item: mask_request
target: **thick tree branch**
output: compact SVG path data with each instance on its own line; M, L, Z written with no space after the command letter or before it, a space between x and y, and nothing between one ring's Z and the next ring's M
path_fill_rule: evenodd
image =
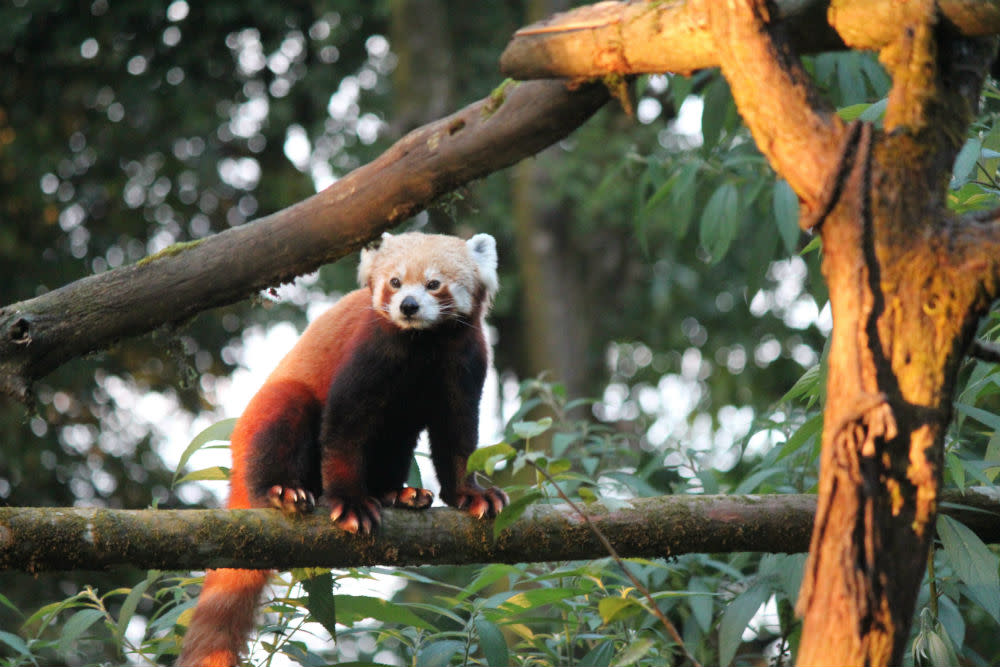
M324 512L300 519L287 519L275 510L112 510L65 508L0 508L0 570L44 571L48 570L103 569L127 565L161 569L201 569L212 567L290 568L304 566L344 567L370 565L462 564L488 562L521 562L602 558L608 553L585 522L565 505L535 507L494 540L491 525L450 509L436 508L422 513L388 508L378 537L360 538L332 528ZM670 496L634 500L627 506L609 511L599 505L585 505L588 517L623 557L659 557L691 553L752 552L803 552L807 547L817 498L810 495L773 495L765 496ZM964 495L945 496L945 513L965 523L987 542L1000 544L1000 497L970 490Z
M31 383L72 358L109 346L119 339L144 333L166 324L181 322L206 309L239 301L265 287L281 283L351 252L455 188L526 158L572 132L608 99L604 87L595 84L571 90L561 81L540 81L501 87L495 94L441 120L412 131L373 162L354 171L321 193L262 219L189 244L181 244L133 265L95 275L26 301L0 308L0 392L26 399Z
M612 74L635 74L671 72L688 74L696 70L720 66L720 56L709 22L708 11L715 0L690 0L686 2L602 2L561 13L518 30L501 56L501 71L519 80L557 77L589 78ZM786 28L795 41L794 45L806 53L845 47L825 19L826 2L784 1L776 2L775 24Z
M287 520L276 510L157 510L139 511L32 508L0 508L0 569L99 569L131 563L142 567L172 569L243 566L266 567L444 564L588 559L608 555L585 521L565 506L535 506L494 541L491 524L445 507L422 512L386 509L378 537L363 538L334 529L323 511L299 520ZM585 507L589 518L623 556L659 556L692 552L802 550L806 545L814 500L807 496L728 497L724 496L672 496L637 500L612 512L597 504Z
M555 15L517 31L501 58L501 68L507 75L518 79L599 77L606 74L685 73L720 65L720 55L712 36L707 14L716 0L689 0L685 2L602 2ZM845 48L845 44L856 49L877 50L894 40L901 30L900 8L906 4L893 0L775 0L768 4L774 8L771 25L787 34L793 49L798 53L814 53ZM1000 2L975 0L941 0L938 4L943 17L966 36L980 36L1000 33Z

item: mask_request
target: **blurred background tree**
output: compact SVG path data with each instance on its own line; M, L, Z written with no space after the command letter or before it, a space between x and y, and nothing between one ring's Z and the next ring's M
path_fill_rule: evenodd
M689 77L646 76L635 84L634 117L610 105L570 138L511 169L471 184L403 226L463 235L485 230L498 237L502 288L493 316L503 415L518 410L518 380L544 374L570 397L597 399L585 418L622 435L649 492L809 491L815 481L816 419L780 399L808 369L818 369L830 323L815 251L802 253L794 195L775 178L739 120L725 82L715 70ZM515 29L569 5L555 0L467 3L450 0L383 0L379 2L148 2L13 0L0 6L0 167L0 304L8 304L288 206L368 161L407 131L487 95L500 84L496 59ZM194 424L224 417L217 408L232 372L245 365L246 334L287 321L302 329L311 305L353 288L355 262L345 259L257 301L207 312L194 320L66 365L37 385L33 407L0 401L0 502L11 505L195 506L216 501L194 484L172 490L168 449L183 448ZM811 57L807 64L838 106L857 114L884 95L889 81L871 56L849 53ZM132 571L97 576L0 574L0 591L20 609L79 590L86 583L105 589L141 577ZM795 432L796 475L772 464L791 450L773 447ZM0 627L17 627L17 614L0 604ZM984 114L983 134L992 136L992 116Z

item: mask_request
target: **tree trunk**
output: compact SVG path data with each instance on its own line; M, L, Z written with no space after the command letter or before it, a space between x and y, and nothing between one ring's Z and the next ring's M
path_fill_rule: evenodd
M820 479L820 503L799 608L805 617L799 664L896 664L901 660L934 531L943 456L943 436L950 420L954 379L980 319L995 292L996 239L982 238L979 249L968 242L979 234L946 211L945 194L953 160L962 143L994 45L962 39L937 22L933 3L911 3L905 35L881 55L894 80L883 133L866 126L857 128L847 146L842 194L820 228L824 244L823 271L829 285L834 322L831 345Z
M907 3L842 1L831 6L827 17L849 47L877 48L893 80L883 131L859 123L848 128L825 106L792 49L795 36L775 28L776 19L798 21L800 3L751 0L660 4L600 3L521 30L503 56L506 66L529 72L634 73L658 60L666 70L719 64L759 148L800 197L803 228L818 228L823 240L823 272L828 282L834 322L830 352L817 516L798 608L805 616L799 664L876 665L900 663L934 529L941 476L943 436L949 422L955 378L978 321L998 292L1000 213L960 218L947 211L945 196L951 168L972 119L985 73L995 51L995 40L962 36L956 26L974 34L995 33L999 16L995 4L912 0ZM649 39L648 34L673 34L672 44Z

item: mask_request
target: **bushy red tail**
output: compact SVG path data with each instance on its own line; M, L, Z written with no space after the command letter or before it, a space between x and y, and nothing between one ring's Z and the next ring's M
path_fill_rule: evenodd
M261 592L266 584L270 574L267 570L217 569L208 571L191 623L185 636L181 654L176 663L176 667L236 667L254 625L254 618Z

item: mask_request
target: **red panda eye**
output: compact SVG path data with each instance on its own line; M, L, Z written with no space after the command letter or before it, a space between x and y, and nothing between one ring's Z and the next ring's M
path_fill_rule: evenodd
M425 285L426 289L430 291L435 291L441 287L441 282L438 280L430 280Z
M398 289L400 288L402 284L399 278L393 277L395 278L390 279L389 283L392 288L394 289Z

